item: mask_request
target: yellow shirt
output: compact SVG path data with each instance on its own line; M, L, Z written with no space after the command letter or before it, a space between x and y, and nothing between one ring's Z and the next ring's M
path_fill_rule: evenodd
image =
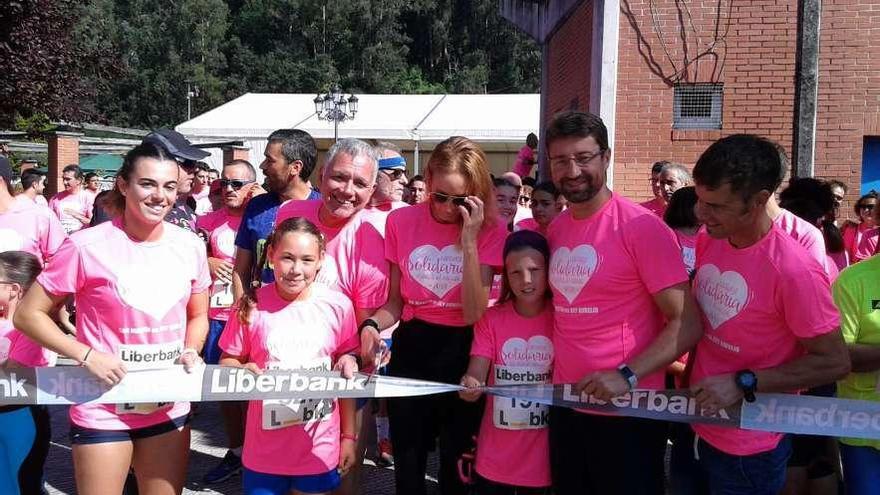
M842 334L847 344L855 344L880 346L880 254L845 269L836 280L832 287L834 300L840 312ZM869 372L853 372L839 381L837 395L841 398L880 402L880 393L877 388L880 377L880 369ZM870 446L880 450L880 440L843 438L841 442L854 446Z

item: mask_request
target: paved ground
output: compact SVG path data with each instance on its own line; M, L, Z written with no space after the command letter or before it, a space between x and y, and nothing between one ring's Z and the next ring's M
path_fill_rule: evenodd
M235 476L223 484L204 486L200 481L203 475L220 460L225 453L223 432L219 415L219 409L215 403L206 403L201 405L193 420L192 449L188 479L184 494L218 494L229 495L241 493L240 476ZM73 474L70 447L68 439L68 423L66 407L54 407L50 408L52 419L52 442L46 468L46 484L50 495L76 493ZM368 459L364 466L362 495L394 495L393 473L391 469L378 467ZM431 477L436 475L436 461L433 455L429 461L429 494L436 492L436 484Z

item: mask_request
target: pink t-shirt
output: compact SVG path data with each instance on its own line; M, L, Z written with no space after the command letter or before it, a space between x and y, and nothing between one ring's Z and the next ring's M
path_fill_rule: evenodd
M26 367L35 367L54 366L57 359L57 354L38 345L29 338L14 328L11 320L5 319L0 319L0 367L5 366L8 360L12 360Z
M531 402L488 395L479 433L476 463L476 470L482 476L495 482L517 486L542 487L551 485L549 458L548 421L549 407ZM502 305L490 307L475 326L471 354L491 360L488 385L518 385L550 383L554 350L551 338L553 323L552 309L547 305L546 310L534 317L524 317L517 313L510 301Z
M386 225L385 254L390 262L398 265L401 274L400 291L405 304L404 314L431 323L450 326L464 326L461 297L461 290L463 254L459 246L461 234L461 224L443 224L435 221L430 212L430 203L426 202L394 211L390 214ZM502 255L503 245L507 232L504 226L494 225L483 228L478 237L478 253L480 264L492 267L498 270L503 266Z
M65 232L69 234L80 230L85 227L80 221L64 211L65 209L69 209L87 217L91 217L94 200L94 196L82 190L76 194L72 194L65 190L56 194L49 202L49 207L60 220Z
M514 231L529 230L538 232L542 232L540 225L532 218L527 218L520 221L515 224Z
M522 147L518 153L514 164L513 171L515 173L521 177L529 176L535 163L534 151L527 145Z
M756 371L775 367L804 355L806 351L797 339L807 339L835 331L839 325L839 316L832 299L828 277L823 268L790 236L774 224L768 234L754 245L741 249L733 248L726 239L716 240L701 232L696 243L697 270L694 282L694 294L702 313L704 335L698 344L691 381L694 385L706 377L749 369ZM764 452L776 448L782 434L697 424L692 428L712 446L729 454L741 456Z
M782 209L782 213L774 220L775 224L797 241L808 253L813 258L825 269L826 273L830 273L830 269L828 265L824 237L821 231L816 227L787 210Z
M24 251L35 255L44 264L55 254L67 236L58 219L47 209L30 201L13 201L7 211L0 214L0 252L9 251Z
M25 194L19 194L14 197L18 201L23 201L36 204L48 208L48 202L45 197L41 194L37 194L33 199Z
M663 200L658 198L638 204L647 209L653 213L657 216L662 219L664 215L667 208L667 204Z
M210 198L207 196L196 199L196 206L195 211L196 215L205 215L213 211L213 207Z
M557 352L554 367L554 383L575 383L591 372L614 369L644 351L664 328L664 316L655 303L653 295L672 286L689 281L679 246L672 231L656 216L614 192L609 201L587 219L575 220L570 210L562 212L549 227L547 235L551 250L549 281L554 293L555 316L554 347ZM664 388L664 369L639 378L639 388L660 389Z
M234 264L235 247L234 240L243 217L231 215L226 207L198 218L196 223L197 229L205 231L208 235L208 241L210 256ZM209 318L214 320L227 321L232 311L233 298L231 282L224 282L217 279L212 285L209 303Z
M681 254L683 262L688 273L692 273L695 266L695 248L697 233L690 235L684 232L677 230L673 230L681 250Z
M387 301L389 278L389 268L385 257L382 236L374 225L365 219L369 217L364 210L359 212L341 227L330 227L321 222L318 214L323 200L293 200L285 203L279 208L276 218L276 226L286 219L293 217L303 217L315 224L325 237L325 254L323 264L315 282L340 291L349 297L357 309L369 309L381 307Z
M279 297L273 282L257 290L257 308L252 312L250 325L242 325L237 318L230 318L218 344L226 353L256 364L259 368L329 370L340 355L358 348L357 324L351 302L338 292L313 284L308 299L291 303ZM324 473L337 467L339 460L340 438L340 418L336 400L320 399L249 401L242 462L249 469L262 473L285 475L307 475Z
M870 257L877 253L878 245L878 239L880 239L880 227L869 227L862 223L857 226L847 226L843 231L843 237L850 263L854 263L861 261Z
M183 349L188 318L186 308L192 294L207 291L211 284L204 245L194 234L165 222L161 239L143 243L132 239L121 229L121 218L73 234L61 247L43 272L38 276L37 281L47 292L56 295L74 294L77 311L77 340L99 351L119 356L129 370L166 368L172 366ZM170 404L108 405L89 404L73 406L69 410L72 422L83 427L106 430L128 430L157 424L188 414L189 403Z

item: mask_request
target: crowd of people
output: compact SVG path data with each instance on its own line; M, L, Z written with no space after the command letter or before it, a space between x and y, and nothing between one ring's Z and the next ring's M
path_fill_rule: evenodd
M10 162L0 156L0 358L5 368L55 365L57 355L67 356L111 388L130 371L181 366L190 373L203 362L263 373L267 369L328 370L350 378L358 371L462 385L461 393L379 400L279 399L221 403L228 452L204 479L213 484L241 473L244 494L360 493L362 460L370 452L380 464L393 464L397 494L424 495L428 453L438 450L440 494L737 494L880 493L880 441L791 435L698 423L689 425L551 406L482 394L485 385L574 384L575 393L607 401L636 389L690 389L703 415L755 399L755 393L780 392L879 401L880 321L877 193L865 194L854 205L855 220L843 218L844 182L795 177L779 192L789 164L782 147L758 135L730 135L709 146L692 167L670 161L657 161L649 171L653 199L639 205L608 188L606 175L611 155L605 124L596 116L571 110L551 119L540 144L551 180L535 180L538 137L531 134L512 171L493 177L481 147L465 137L451 137L435 146L423 176L409 177L402 151L390 143L342 139L332 146L318 170L316 142L306 131L282 128L267 137L260 185L255 167L245 159L227 162L218 173L201 161L208 155L174 131L156 130L127 154L112 189L96 195L98 184L73 164L63 169L64 190L44 203L45 175L33 170L22 173L16 195ZM121 493L132 478L142 495L182 493L190 451L190 404L161 402L149 404L81 404L70 407L70 437L77 488L83 494ZM2 406L0 410L0 493L40 493L50 431L46 406Z

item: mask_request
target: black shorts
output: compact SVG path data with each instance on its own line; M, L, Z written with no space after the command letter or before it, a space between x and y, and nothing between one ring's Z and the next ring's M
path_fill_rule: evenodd
M144 427L127 430L103 430L84 427L72 423L70 428L69 437L72 444L77 445L81 445L133 441L156 436L176 430L180 430L186 426L190 420L190 415L189 414L160 423Z

